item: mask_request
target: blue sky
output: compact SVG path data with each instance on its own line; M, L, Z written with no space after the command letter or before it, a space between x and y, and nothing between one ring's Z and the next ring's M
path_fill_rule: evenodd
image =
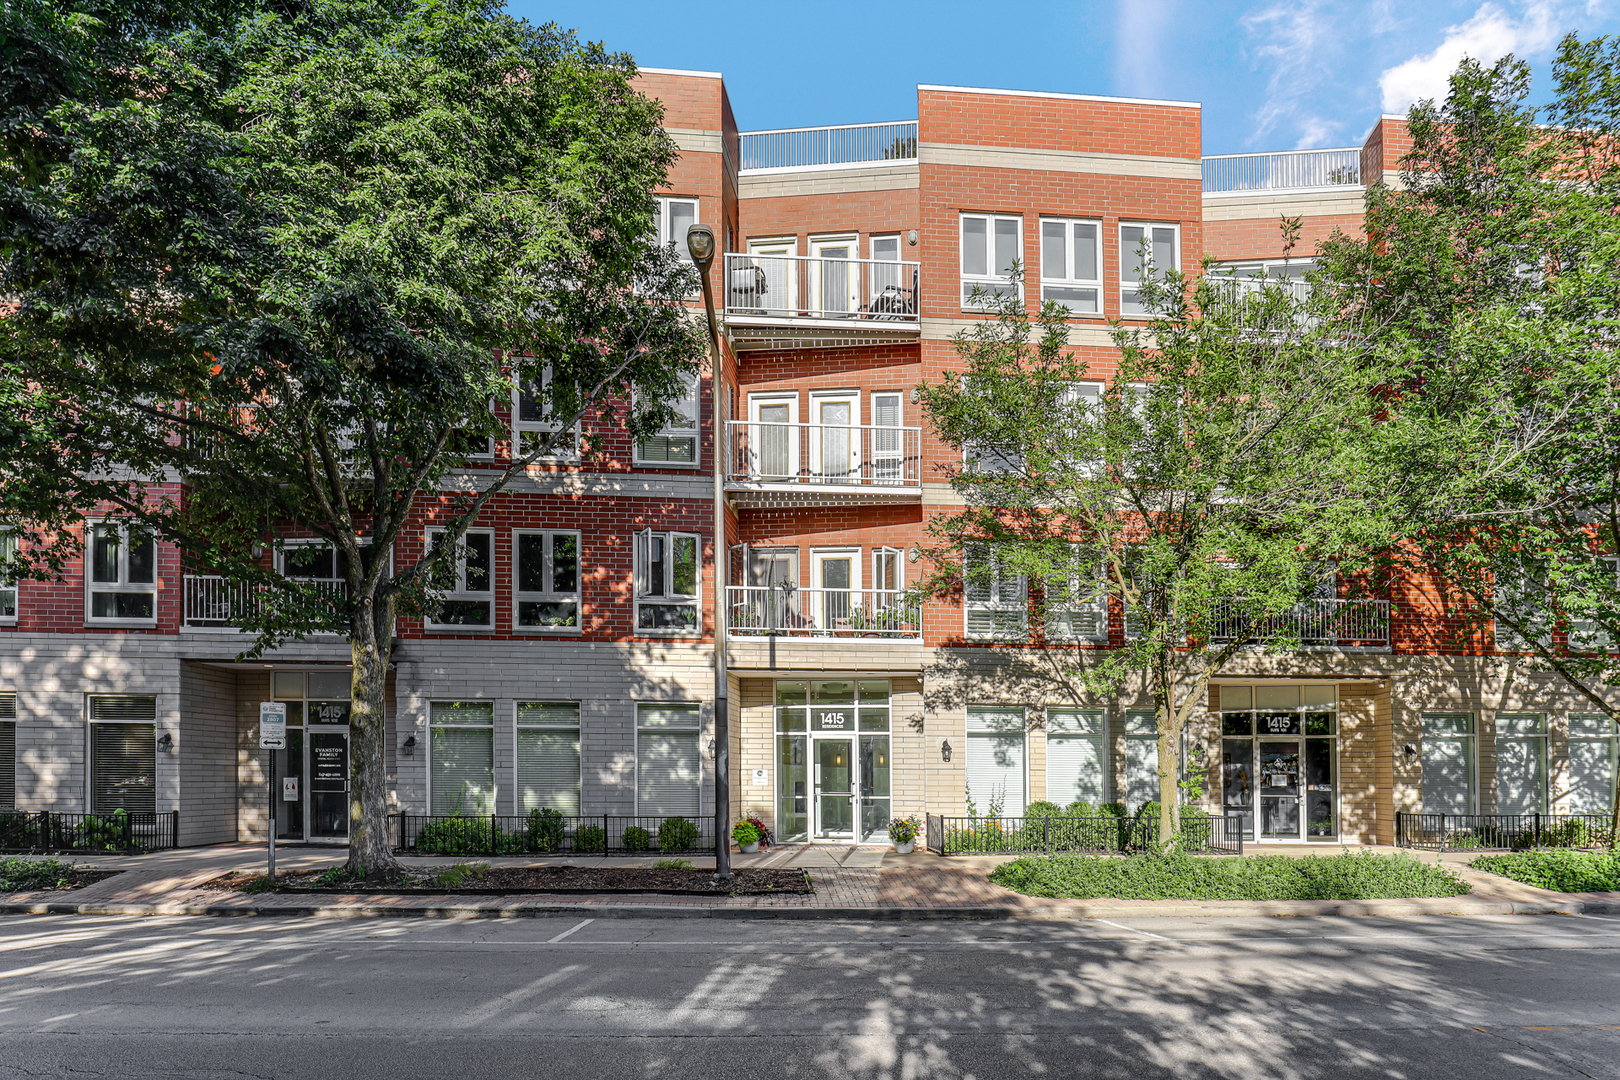
M1202 101L1205 154L1357 145L1380 112L1404 112L1413 99L1443 94L1446 75L1464 54L1492 61L1508 51L1534 62L1537 99L1546 96L1551 56L1561 35L1573 29L1583 37L1620 32L1620 0L1375 0L1365 3L1264 0L1120 0L1114 2L843 0L653 3L640 0L511 0L509 11L535 22L553 21L633 55L643 66L721 71L743 130L914 118L916 84L929 83Z

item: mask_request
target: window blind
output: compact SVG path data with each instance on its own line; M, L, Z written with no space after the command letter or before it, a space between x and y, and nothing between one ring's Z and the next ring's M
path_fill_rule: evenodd
M988 812L993 804L999 805L1004 816L1022 817L1026 803L1024 718L1022 709L970 708L967 714L967 795L980 814Z
M638 813L646 815L676 815L695 816L699 813L701 768L697 732L645 730L638 735L637 768Z
M459 812L466 815L493 813L494 790L493 773L493 732L490 728L434 726L431 731L431 810L434 815L447 815Z
M15 809L16 803L15 767L16 761L16 725L14 720L0 719L0 809Z
M1106 758L1103 735L1105 714L1099 710L1049 709L1047 713L1047 800L1062 805L1082 800L1094 805L1106 801Z
M529 703L519 702L517 706L517 724L522 725L540 724L551 725L569 725L579 727L579 705L575 703Z
M1606 813L1611 807L1616 764L1615 724L1603 715L1572 715L1569 719L1569 789L1568 808L1571 813Z
M1546 792L1546 740L1544 736L1544 720L1541 714L1496 714L1495 766L1497 791L1496 812L1504 814L1530 814L1544 811Z
M580 811L580 738L578 729L521 727L517 733L517 787L520 813L526 814L535 809L554 809L566 815L577 815Z
M1474 812L1474 756L1471 718L1469 714L1429 714L1422 717L1422 796L1424 813L1468 814Z
M90 720L95 721L137 721L156 722L156 698L151 696L119 695L98 695L90 698Z
M493 702L432 702L431 707L431 722L435 725L483 725L488 726L493 724Z
M121 809L131 812L155 812L155 723L101 723L91 725L92 739L91 799L93 812L106 813Z

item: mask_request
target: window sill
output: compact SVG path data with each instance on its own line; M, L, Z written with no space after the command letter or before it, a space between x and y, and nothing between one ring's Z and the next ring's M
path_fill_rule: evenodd
M637 458L632 458L632 465L636 467L658 469L674 469L686 471L698 471L703 470L704 466L702 462L671 462L649 461Z
M583 630L579 627L549 628L545 627L516 626L512 632L520 634L550 637L577 637L582 636Z
M446 625L431 623L424 623L424 631L439 634L492 634L496 631L494 626L469 626L464 624Z
M156 629L158 625L158 620L95 620L85 619L84 626L88 629Z

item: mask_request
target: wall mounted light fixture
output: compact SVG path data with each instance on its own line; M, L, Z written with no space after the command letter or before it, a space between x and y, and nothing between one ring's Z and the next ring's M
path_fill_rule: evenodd
M949 763L952 758L952 748L949 740L943 740L941 746L941 757L943 762Z
M417 745L417 740L415 735L410 735L404 741L401 746L401 753L405 756L414 756L414 752Z
M919 238L918 230L913 229L908 231L907 236L908 246L916 246Z
M172 752L174 741L172 734L166 731L157 739L157 748L165 753Z

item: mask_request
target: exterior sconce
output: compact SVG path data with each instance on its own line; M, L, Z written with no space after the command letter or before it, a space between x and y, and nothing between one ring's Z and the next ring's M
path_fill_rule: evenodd
M157 740L156 747L164 753L170 753L173 751L174 741L173 735L169 732L165 731Z
M918 404L920 400L920 392L919 388L914 386L910 392L910 404Z
M715 759L717 756L717 741L711 738L708 749L711 759Z
M1407 743L1403 745L1403 752L1408 760L1415 758L1418 752L1417 747L1411 743Z
M916 246L918 242L919 236L917 229L908 230L907 237L908 246Z
M908 549L907 556L909 562L913 564L917 563L921 557L921 550L914 545Z
M943 740L941 746L941 758L943 762L948 763L952 760L952 748L949 740Z
M410 735L404 741L401 746L401 752L403 756L414 756L414 752L417 745L417 740L414 735Z

